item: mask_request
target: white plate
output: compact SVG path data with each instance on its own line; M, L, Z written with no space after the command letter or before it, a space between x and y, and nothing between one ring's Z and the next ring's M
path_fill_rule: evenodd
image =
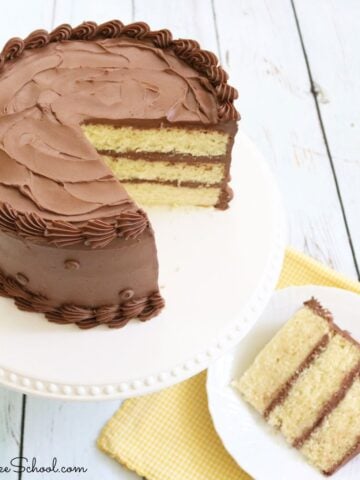
M307 299L314 295L327 308L333 312L337 324L342 328L349 331L356 339L360 341L360 296L342 289L308 285L303 287L293 287L278 291L273 296L265 311L248 336L232 351L213 363L208 372L207 383L209 406L215 427L226 448L238 464L257 480L324 480L324 476L308 464L297 450L289 446L279 433L275 432L240 396L238 392L230 385L233 379L239 378L250 365L258 353L281 327ZM360 457L349 463L330 478L336 480L358 480L360 476Z
M239 133L234 152L233 185L235 197L229 210L223 212L210 209L147 209L156 233L160 267L160 286L167 303L162 314L146 323L132 321L124 329L114 330L102 326L85 332L72 325L66 326L49 323L42 315L18 311L11 299L0 298L0 383L27 392L51 397L80 400L129 397L155 391L185 379L206 368L211 362L237 343L247 332L259 316L271 296L281 268L285 237L283 212L275 182L265 163L253 145L243 134Z

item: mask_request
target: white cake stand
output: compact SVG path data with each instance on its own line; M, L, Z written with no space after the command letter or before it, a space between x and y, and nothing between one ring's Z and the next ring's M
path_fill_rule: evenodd
M26 393L71 400L84 400L125 398L155 391L179 382L201 371L245 336L263 311L274 289L281 267L285 241L284 215L275 182L260 154L249 140L241 132L237 139L233 156L232 181L235 197L228 211L198 209L147 209L156 233L160 266L160 288L166 300L166 308L159 316L146 323L132 321L124 329L114 330L102 327L84 331L72 325L67 326L51 324L40 314L19 311L11 299L0 298L0 383Z

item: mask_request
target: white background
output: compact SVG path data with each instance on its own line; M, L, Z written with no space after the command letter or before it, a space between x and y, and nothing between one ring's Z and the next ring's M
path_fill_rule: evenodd
M12 36L24 37L33 30L39 28L51 29L64 21L75 25L85 20L104 21L114 18L120 18L124 23L141 20L148 22L153 29L170 28L175 37L196 38L204 48L217 53L230 76L230 83L238 88L240 95L238 106L242 114L242 127L262 151L276 175L287 208L291 244L321 261L354 278L358 277L357 258L360 262L360 30L360 3L355 0L262 0L13 0L1 3L0 28L0 44ZM75 478L98 479L136 479L135 475L126 473L115 462L96 450L95 441L101 427L117 408L120 402L81 404L47 401L0 389L0 467L21 452L28 457L37 456L39 464L46 464L56 455L64 465L85 465L89 473ZM21 479L64 478L51 475L23 474ZM20 478L16 473L1 475L10 480Z

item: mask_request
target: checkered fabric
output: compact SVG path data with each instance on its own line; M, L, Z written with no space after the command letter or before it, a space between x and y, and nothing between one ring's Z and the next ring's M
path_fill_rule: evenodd
M247 480L251 477L239 467L227 453L215 431L209 414L205 387L206 373L204 372L193 378L154 394L125 401L119 410L104 428L98 440L98 447L126 467L149 480ZM360 294L360 284L348 279L308 257L291 249L287 249L278 288L295 285L318 284L352 290Z

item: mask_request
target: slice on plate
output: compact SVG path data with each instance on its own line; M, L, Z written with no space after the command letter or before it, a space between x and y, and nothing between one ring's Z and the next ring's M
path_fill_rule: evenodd
M360 451L360 345L346 332L341 330L333 321L331 313L322 307L313 297L288 321L256 357L252 365L234 385L240 392L244 399L254 407L271 425L282 433L288 442L301 451L310 463L327 475L331 475Z
M74 28L67 24L61 25L51 32L36 30L24 40L13 38L6 43L0 56L0 296L13 298L18 309L44 314L52 323L75 324L83 330L105 324L110 328L122 328L132 319L147 320L159 314L164 306L158 283L158 265L155 235L146 212L140 206L156 205L227 208L232 196L229 185L231 156L239 115L234 106L237 91L227 83L227 76L213 53L201 49L196 41L188 39L175 40L167 29L152 31L143 21L124 26L118 19L98 25L94 22L86 22Z

